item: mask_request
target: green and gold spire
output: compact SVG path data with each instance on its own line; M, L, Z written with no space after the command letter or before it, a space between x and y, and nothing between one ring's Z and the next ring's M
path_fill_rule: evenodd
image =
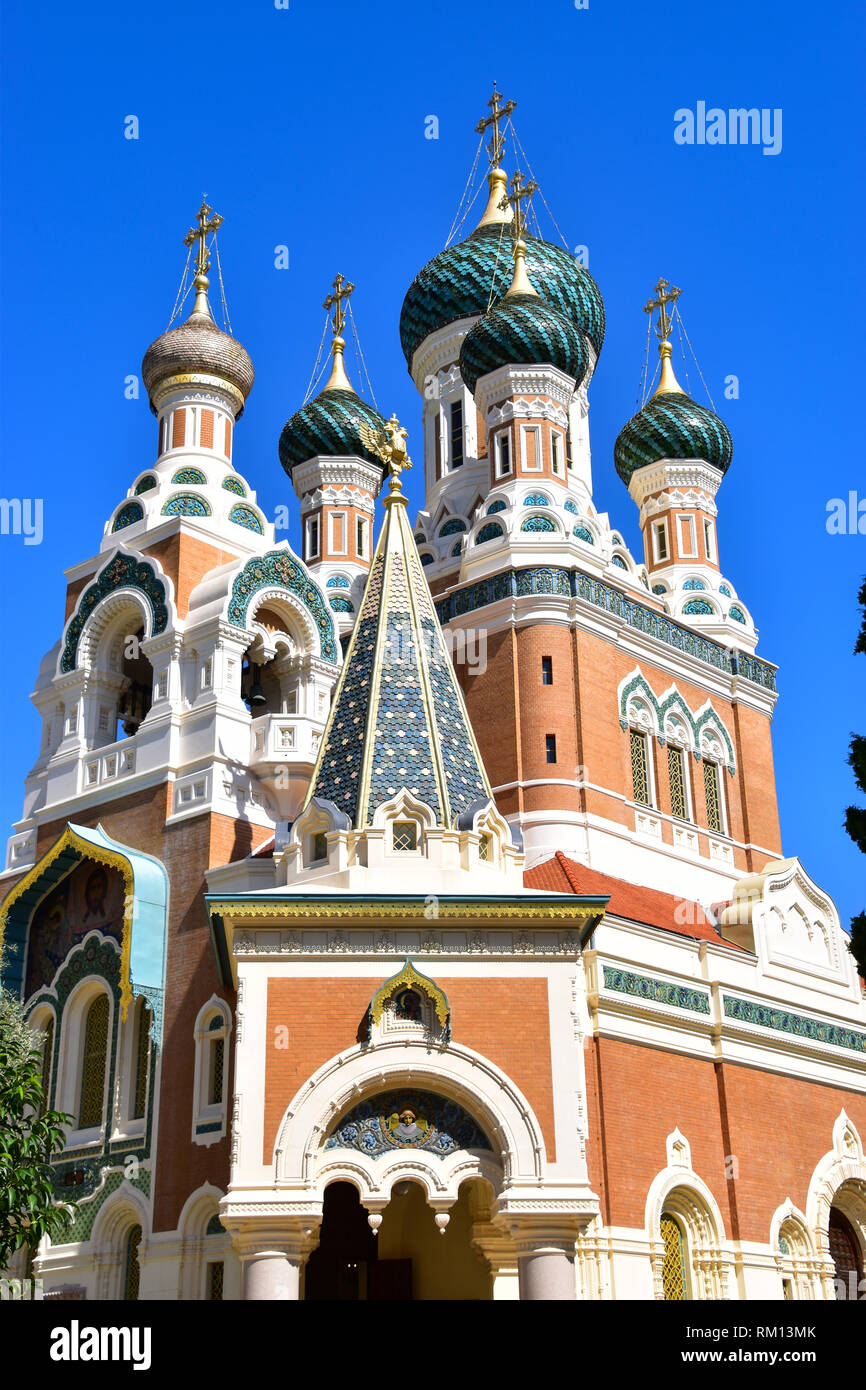
M432 809L437 825L452 829L473 804L493 797L414 542L399 474L411 465L406 448L406 433L394 415L376 435L372 430L366 444L389 470L389 491L384 500L385 517L307 798L320 797L338 806L356 830L370 825L376 809L403 789Z

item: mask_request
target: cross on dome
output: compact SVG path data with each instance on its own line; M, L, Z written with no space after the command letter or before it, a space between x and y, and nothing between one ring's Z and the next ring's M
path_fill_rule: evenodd
M653 310L658 310L658 320L655 331L659 339L659 353L661 360L660 378L654 396L666 394L685 394L677 380L671 364L671 353L670 332L672 325L672 316L668 311L668 306L673 306L682 292L680 288L670 285L669 281L660 277L654 289L655 298L650 298L644 306L644 312L652 316Z
M491 127L493 131L492 136L487 146L487 150L491 169L499 168L504 147L504 139L499 129L499 123L504 118L508 118L516 107L517 101L509 99L501 106L502 94L498 90L494 78L493 95L487 104L491 111L491 115L481 119L475 128L476 132L482 135Z

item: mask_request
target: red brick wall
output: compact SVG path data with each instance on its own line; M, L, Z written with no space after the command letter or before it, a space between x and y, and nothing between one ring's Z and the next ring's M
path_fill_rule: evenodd
M547 981L535 978L437 979L438 985L446 992L452 1011L454 1040L476 1050L502 1069L524 1093L541 1125L549 1159L555 1159ZM266 1068L263 1162L270 1163L278 1129L288 1104L304 1081L332 1056L356 1043L358 1030L373 994L382 982L381 977L343 978L325 977L269 980L266 1034L270 1044L281 1024L288 1028L288 1048L269 1047Z
M728 1238L767 1242L773 1212L788 1197L804 1211L809 1182L817 1163L832 1147L832 1127L843 1106L862 1134L866 1125L866 1097L851 1092L743 1066L708 1061L605 1038L595 1038L586 1053L590 1130L588 1157L591 1184L600 1197L605 1224L643 1228L648 1190L654 1178L667 1164L665 1140L678 1127L691 1145L692 1167L711 1190L721 1210ZM734 1159L730 1181L725 1165L727 1155Z

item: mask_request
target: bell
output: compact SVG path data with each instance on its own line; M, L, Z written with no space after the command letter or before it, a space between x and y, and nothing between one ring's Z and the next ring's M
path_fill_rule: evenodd
M259 667L253 666L250 671L253 675L253 679L247 699L247 702L251 709L259 709L267 704L267 700L262 690L259 678Z

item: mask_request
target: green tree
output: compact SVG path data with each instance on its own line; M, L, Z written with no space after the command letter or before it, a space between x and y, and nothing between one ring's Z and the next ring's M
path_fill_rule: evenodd
M7 1267L16 1251L25 1247L29 1270L42 1237L56 1238L69 1225L69 1210L55 1202L50 1158L64 1148L64 1128L73 1117L46 1108L42 1084L42 1054L25 1020L23 1007L14 995L0 987L0 1270ZM31 1275L30 1294L34 1296L34 1282Z
M866 910L853 918L851 924L851 938L849 948L856 961L860 975L866 979ZM860 790L866 793L866 736L854 735L851 740L848 761L854 772L855 780ZM866 807L849 806L846 811L845 824L847 832L862 853L866 854ZM866 579L857 597L862 609L861 628L854 648L855 652L866 654Z

